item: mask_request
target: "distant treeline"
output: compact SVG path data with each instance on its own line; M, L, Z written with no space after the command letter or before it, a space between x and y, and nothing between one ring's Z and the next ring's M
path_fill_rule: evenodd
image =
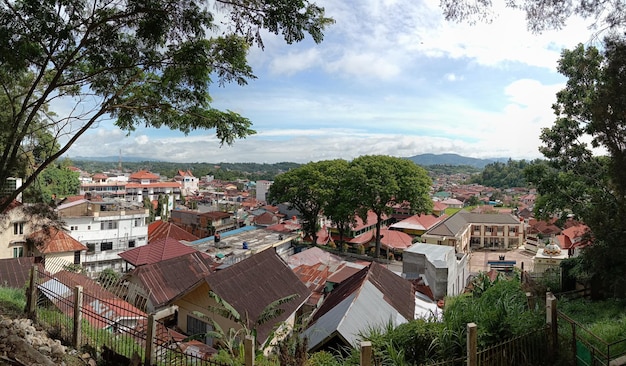
M526 187L528 184L524 171L529 166L536 163L538 161L531 161L521 160L517 161L509 159L506 163L500 162L496 162L486 165L480 173L472 176L471 182L490 187L499 188Z
M161 175L170 178L174 177L179 170L190 170L196 178L211 175L216 179L230 181L240 179L247 179L252 181L261 180L273 180L275 176L283 172L299 167L301 164L290 162L283 162L271 164L249 163L179 163L146 161L144 162L122 162L122 170L127 173L134 172L144 169ZM454 165L440 164L423 166L432 176L445 175L467 175L469 182L497 188L523 187L527 185L523 170L527 166L532 163L525 160L518 161L510 160L505 163L501 162L488 163L483 169L467 165ZM119 166L119 162L110 162L78 160L72 161L73 165L89 173L106 172L117 170Z

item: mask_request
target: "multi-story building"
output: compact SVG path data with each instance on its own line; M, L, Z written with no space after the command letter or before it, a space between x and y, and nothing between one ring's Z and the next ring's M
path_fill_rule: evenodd
M0 188L0 197L4 197L8 196L22 186L22 178L9 177ZM17 196L16 200L21 202L22 200L22 195L21 193Z
M184 210L175 210L171 212L170 222L182 228L186 231L200 238L207 237L219 233L232 230L237 228L238 224L234 215L229 213L217 211L203 212Z
M523 244L524 240L524 222L518 218L511 214L506 213L492 214L482 214L460 211L446 220L440 223L423 234L421 238L424 243L453 246L457 253L468 253L471 248L476 248L507 249L516 248Z
M257 201L267 202L266 201L266 197L272 184L273 184L273 181L262 180L258 180L257 182L256 180L256 197Z
M199 179L193 176L193 174L190 170L185 171L179 170L177 174L174 179L181 184L181 193L185 196L196 195L199 191Z
M158 201L160 197L167 197L166 207L161 208L162 211L170 212L174 207L175 202L181 198L181 183L173 181L165 182L160 181L158 175L142 170L130 175L129 181L126 185L126 201L135 202L142 204L145 198L148 198L151 202Z
M130 248L138 247L147 244L149 210L138 204L129 203L121 199L105 199L99 201L83 199L59 205L57 209L58 214L66 224L71 236L85 245L88 249L82 266L90 273L94 275L107 268L123 270L123 259L117 255Z

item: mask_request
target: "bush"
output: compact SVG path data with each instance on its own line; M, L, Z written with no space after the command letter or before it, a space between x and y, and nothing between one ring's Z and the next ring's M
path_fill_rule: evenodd
M319 351L311 354L307 362L307 366L341 366L341 363L337 360L333 354L325 351Z

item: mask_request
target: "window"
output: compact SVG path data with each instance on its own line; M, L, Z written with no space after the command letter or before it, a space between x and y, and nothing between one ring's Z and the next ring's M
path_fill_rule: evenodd
M117 221L107 220L109 221L105 221L101 222L101 230L117 229L118 227L118 223Z
M89 224L87 227L87 230L91 230L91 226Z
M16 258L23 257L23 247L17 247L13 248L13 257Z
M74 264L80 264L81 262L81 252L79 251L75 251L74 254Z
M201 320L188 315L187 318L187 332L190 336L197 335L206 335L199 339L209 346L213 346L213 337L207 337L206 334L209 330L210 332L214 328L207 323Z
M485 229L487 230L484 230L488 233L492 233L493 231L493 227L489 226L488 225Z
M14 235L20 235L24 234L24 222L13 223L14 229Z
M129 240L128 243L128 247L130 248L134 248L136 244L136 241L134 240Z
M100 245L100 250L103 251L112 250L113 248L113 242L102 242Z
M142 218L138 218L134 219L134 226L137 227L142 226L143 224L144 219Z
M86 245L88 249L87 252L88 254L95 253L95 250L96 244L92 243L87 243Z
M71 231L75 231L78 230L78 226L71 226L70 229Z

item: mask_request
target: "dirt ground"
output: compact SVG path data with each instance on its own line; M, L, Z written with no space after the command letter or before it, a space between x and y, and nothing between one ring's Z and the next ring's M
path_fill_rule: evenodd
M499 260L499 256L505 255L505 260L510 261L516 261L515 267L522 268L527 271L532 271L532 260L533 254L522 248L505 251L499 251L485 250L473 251L470 255L470 261L469 265L471 273L477 273L481 271L487 271L489 268L488 261L495 261Z

